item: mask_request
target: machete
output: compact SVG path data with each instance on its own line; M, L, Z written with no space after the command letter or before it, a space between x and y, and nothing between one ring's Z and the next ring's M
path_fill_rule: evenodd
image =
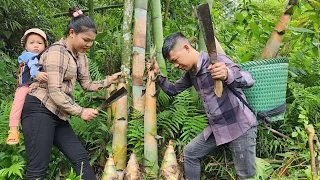
M201 29L203 33L204 40L206 45L209 56L210 56L211 62L213 64L217 62L217 53L215 40L212 22L210 11L208 3L206 3L200 5L196 7L197 16ZM221 97L223 92L223 85L221 80L216 80L215 78L214 83L214 90L215 94L219 97Z
M122 97L127 94L127 90L123 87L121 88L114 93L100 105L97 109L99 111L100 111L106 108L112 104L112 103L116 101Z

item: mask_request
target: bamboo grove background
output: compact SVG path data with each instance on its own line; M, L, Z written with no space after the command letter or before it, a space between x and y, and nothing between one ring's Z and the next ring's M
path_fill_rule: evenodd
M99 180L103 177L107 160L119 172L114 176L123 176L127 170L138 168L136 163L127 164L133 151L140 167L140 179L158 179L161 164L164 157L172 157L173 148L167 144L172 140L179 170L182 174L182 148L206 126L206 118L201 101L193 88L173 97L168 96L153 84L151 73L140 69L145 67L145 58L157 60L163 73L172 81L177 80L183 73L164 61L161 55L161 47L164 38L174 32L181 31L188 37L195 48L201 50L205 49L198 24L191 7L207 2L212 6L211 11L214 23L216 37L224 51L237 63L260 59L264 48L278 21L291 1L283 0L220 0L216 1L186 0L135 0L78 0L74 1L62 0L39 1L33 0L1 0L0 5L0 179L23 179L25 171L25 150L23 141L17 146L9 146L5 144L8 128L8 119L16 83L17 56L21 53L20 40L25 30L34 26L42 29L48 34L50 44L62 37L69 19L64 14L69 7L76 6L88 10L84 13L93 18L98 27L98 33L93 47L88 54L90 61L90 72L93 80L102 79L107 74L123 71L125 76L121 83L104 91L93 93L86 93L78 85L73 95L76 101L83 107L97 107L114 89L124 86L130 90L129 94L92 121L85 123L78 117L73 117L70 121L76 133L89 153L92 165ZM320 80L319 76L320 44L320 2L310 0L301 0L292 9L292 16L279 47L274 57L288 57L290 61L287 94L287 108L285 119L271 124L273 128L290 137L290 139L284 139L259 126L257 138L257 174L255 179L312 179L309 150L307 145L308 135L304 128L313 124L316 134L320 131ZM202 179L235 179L231 155L226 147L222 146L220 151L207 156L202 162ZM47 179L82 179L75 175L67 159L57 149L53 147ZM156 112L156 123L146 124L146 109L151 107L150 111ZM152 126L147 132L143 127ZM151 87L154 92L150 93L147 87ZM146 156L153 147L151 156Z

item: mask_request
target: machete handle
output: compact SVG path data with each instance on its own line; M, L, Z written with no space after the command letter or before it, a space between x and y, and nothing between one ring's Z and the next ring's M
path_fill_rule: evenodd
M222 80L214 80L214 91L217 97L220 97L218 98L222 97L223 89L223 85Z

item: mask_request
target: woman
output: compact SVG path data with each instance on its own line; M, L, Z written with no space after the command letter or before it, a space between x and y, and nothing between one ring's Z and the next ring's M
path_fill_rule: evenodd
M70 160L74 169L79 176L81 172L83 180L91 180L96 179L94 172L89 163L88 155L85 149L75 134L67 119L70 115L79 116L85 121L93 120L98 114L97 110L90 108L83 108L76 104L72 98L72 94L77 79L83 89L87 91L97 91L114 83L117 83L121 72L115 74L111 76L107 76L105 80L99 81L92 81L88 69L88 59L84 53L91 47L96 36L97 30L96 26L90 18L82 14L81 10L77 9L69 9L69 13L73 18L69 22L65 37L52 45L43 53L39 61L43 68L43 71L47 73L48 78L48 82L35 82L30 85L30 91L26 98L22 114L22 130L24 135L27 157L27 168L26 179L42 179L45 177L50 158L50 154L53 144Z

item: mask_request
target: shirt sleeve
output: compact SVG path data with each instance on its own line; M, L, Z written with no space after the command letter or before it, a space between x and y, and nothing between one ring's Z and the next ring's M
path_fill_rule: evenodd
M225 62L227 67L228 77L226 81L227 84L229 84L234 87L241 88L248 88L253 86L255 81L254 80L249 72L243 70L236 64L227 56L223 55L219 55L218 57L218 61L223 62Z
M39 72L40 67L39 66L37 57L33 57L35 58L31 58L28 62L28 66L30 70L30 74L32 78L36 78L36 77Z
M85 54L80 54L78 60L78 77L77 79L81 86L85 91L98 91L105 87L106 87L109 85L107 81L107 79L98 81L92 81L89 70L88 59Z
M190 77L188 73L185 73L181 78L174 83L170 83L164 76L160 75L157 81L159 85L165 93L171 96L177 95L179 93L192 86L192 83Z
M47 54L47 58L43 65L44 70L47 72L48 76L48 94L49 96L56 105L68 113L68 114L76 116L80 116L83 110L83 108L76 104L72 99L72 98L62 91L62 84L64 80L64 75L68 66L70 60L70 56L69 56L67 51L62 48L52 48Z

